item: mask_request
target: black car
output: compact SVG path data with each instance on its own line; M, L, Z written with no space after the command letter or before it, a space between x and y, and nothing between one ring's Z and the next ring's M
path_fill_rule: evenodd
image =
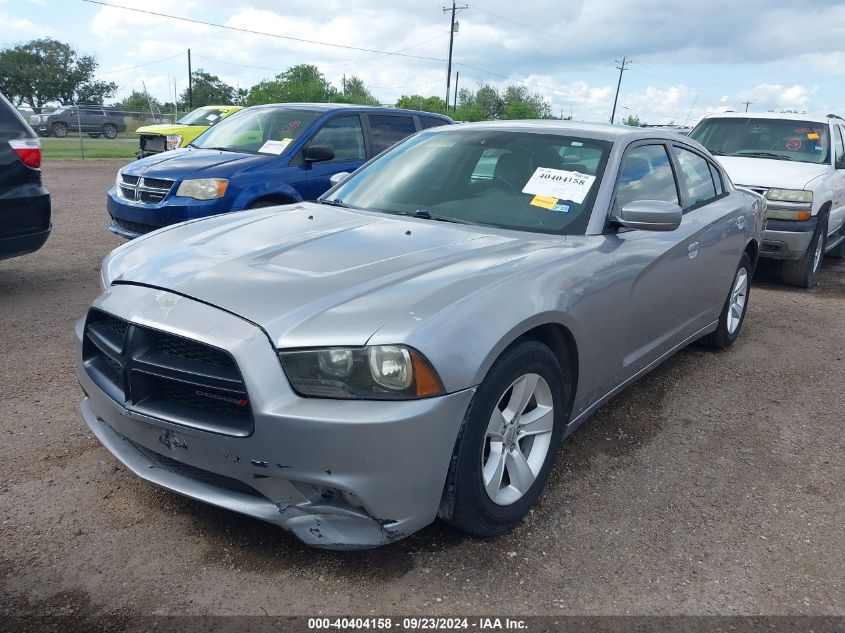
M80 105L78 106L63 106L50 114L38 116L37 122L31 119L39 133L43 136L51 136L62 138L71 133L83 132L92 137L104 136L110 139L116 138L117 134L126 130L126 126L122 113L118 110L106 106L90 105Z
M51 208L50 195L42 184L40 141L32 129L4 96L0 93L0 260L37 251L46 242L51 230Z

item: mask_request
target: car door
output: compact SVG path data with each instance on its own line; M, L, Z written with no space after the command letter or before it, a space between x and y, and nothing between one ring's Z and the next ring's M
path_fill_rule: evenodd
M834 170L832 188L832 201L829 219L829 234L840 230L845 222L845 129L841 124L831 126L832 142L834 149L833 164Z
M688 216L701 226L699 257L702 271L698 286L698 304L696 308L705 318L705 324L717 319L722 309L744 250L746 232L744 207L746 203L742 194L732 193L725 183L724 176L720 169L700 151L692 147L675 143L672 147L672 154L677 166L685 218Z
M307 192L304 198L310 200L316 199L330 188L330 177L337 173L355 171L366 159L366 149L362 125L359 114L350 114L336 117L327 121L305 145L327 145L333 147L335 154L333 160L309 163L303 163L306 170ZM300 157L293 162L301 162Z
M614 254L614 268L625 273L626 281L619 289L628 295L620 298L619 304L624 314L625 336L620 338L620 360L618 380L624 380L650 364L703 327L706 319L702 314L702 301L697 292L703 272L699 255L706 225L698 214L685 213L679 227L673 231L632 230L620 227L610 228L608 237L610 249ZM616 216L625 204L640 200L658 200L683 205L674 161L670 157L669 143L659 140L637 142L628 147L621 162L610 214Z

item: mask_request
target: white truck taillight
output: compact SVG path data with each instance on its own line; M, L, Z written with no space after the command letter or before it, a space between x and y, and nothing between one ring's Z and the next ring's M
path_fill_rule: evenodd
M37 169L41 167L42 155L40 140L36 138L28 138L24 139L10 139L9 144L22 162L29 167Z

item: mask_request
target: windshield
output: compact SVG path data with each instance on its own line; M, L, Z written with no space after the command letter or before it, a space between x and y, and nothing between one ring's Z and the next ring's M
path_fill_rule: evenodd
M224 110L216 108L199 108L179 119L177 123L183 125L210 126L217 122L224 115Z
M231 151L272 154L282 154L288 144L300 136L318 118L320 112L283 107L258 107L242 110L228 117L205 132L192 143L194 147L220 149Z
M716 156L733 156L795 161L821 164L829 161L830 138L827 125L807 121L742 117L744 118L712 118L703 120L693 131L690 136L703 145Z
M450 130L423 132L387 152L324 199L328 202L372 211L512 229L561 234L584 234L611 143L582 137L493 130Z

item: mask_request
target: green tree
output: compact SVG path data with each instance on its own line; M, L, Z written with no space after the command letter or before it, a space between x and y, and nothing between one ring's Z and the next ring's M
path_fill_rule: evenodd
M437 113L446 113L447 108L446 103L442 98L435 96L425 97L421 95L402 95L396 103L396 108L411 109Z
M250 88L247 100L248 105L271 103L300 102L330 102L338 91L325 78L316 66L308 64L301 64L293 67L271 79L263 81Z
M640 127L642 124L638 116L634 115L630 115L622 121L622 124L625 125L637 127Z
M150 112L150 104L155 108L160 107L159 103L154 97L148 96L144 92L134 91L127 97L114 105L122 111L144 113Z
M235 89L223 81L218 76L205 72L202 68L192 72L192 99L189 100L188 89L182 92L179 99L181 109L197 108L208 105L233 105L235 94Z
M94 80L94 74L98 66L94 56L79 53L70 45L51 38L43 38L0 50L0 90L18 105L25 103L38 114L47 103L56 102L67 104L75 102L101 104L105 98L112 96L118 90L115 83Z
M363 80L353 75L351 78L344 80L342 90L332 98L332 102L365 105L379 105L380 101L368 90Z

